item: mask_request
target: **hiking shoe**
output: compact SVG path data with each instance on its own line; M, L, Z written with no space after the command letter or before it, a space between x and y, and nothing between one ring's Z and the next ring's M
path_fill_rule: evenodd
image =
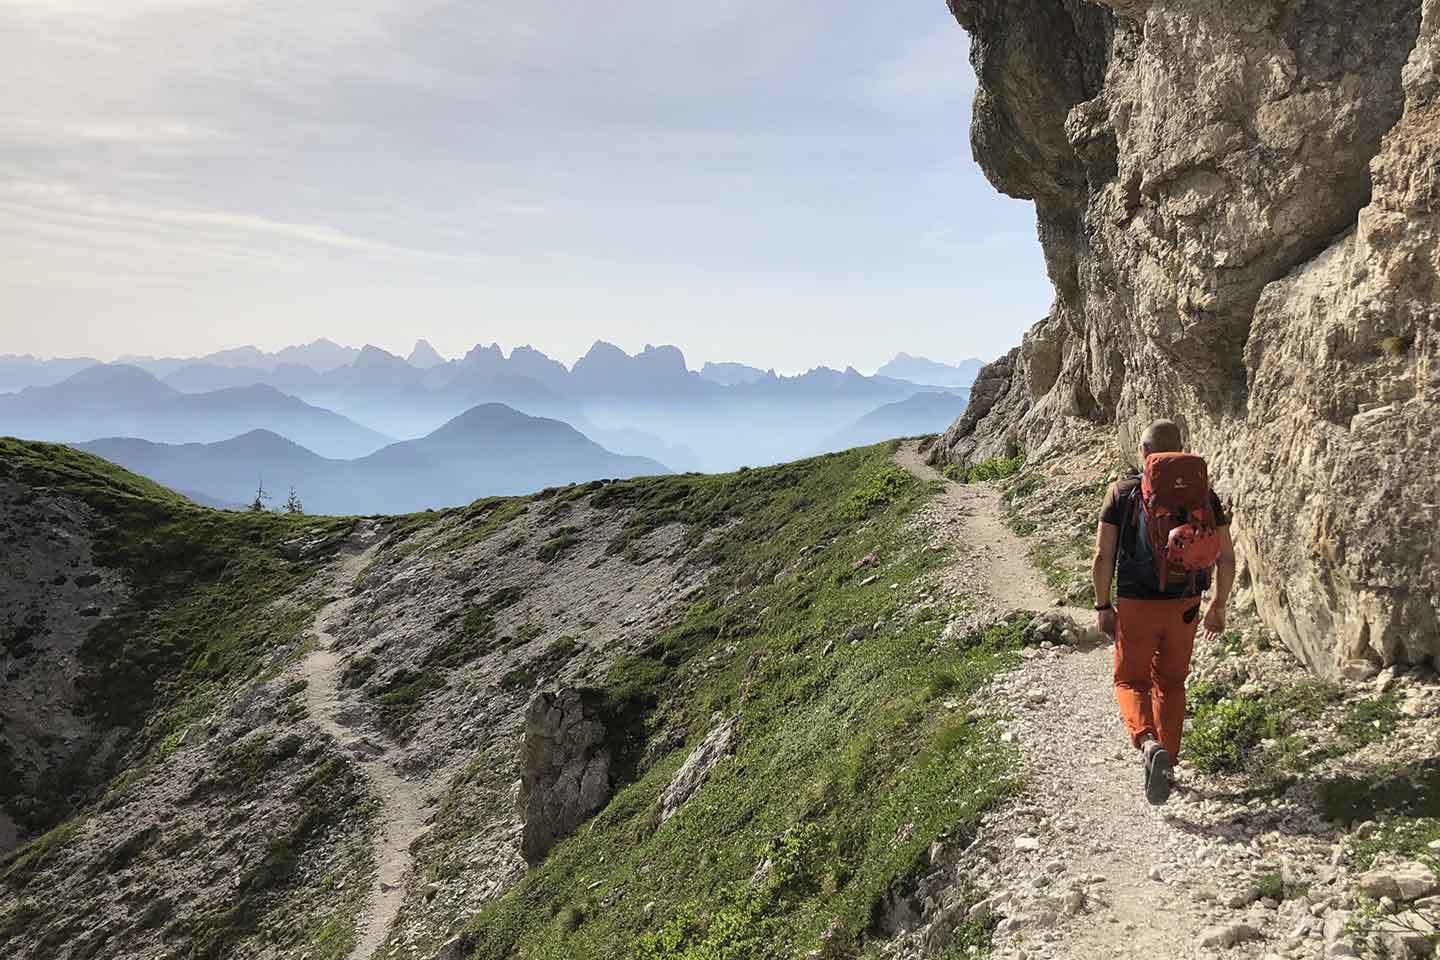
M1145 778L1144 782L1146 798L1153 805L1163 805L1169 798L1173 784L1173 762L1169 753L1158 742L1152 741L1146 744L1144 755Z

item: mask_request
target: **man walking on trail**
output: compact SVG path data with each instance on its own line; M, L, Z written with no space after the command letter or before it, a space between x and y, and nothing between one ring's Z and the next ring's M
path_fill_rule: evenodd
M1168 801L1185 715L1185 689L1204 595L1215 573L1213 597L1203 619L1207 638L1217 638L1226 628L1226 606L1235 576L1235 560L1227 513L1210 486L1205 460L1183 452L1181 432L1176 423L1160 419L1145 430L1139 450L1142 473L1109 486L1098 523L1093 575L1099 629L1115 640L1114 683L1117 702L1134 746L1143 753L1146 798L1154 805Z

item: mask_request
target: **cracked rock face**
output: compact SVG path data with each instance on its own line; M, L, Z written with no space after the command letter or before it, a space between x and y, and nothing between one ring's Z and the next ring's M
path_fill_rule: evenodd
M611 759L605 747L605 730L598 713L578 689L566 688L559 691L537 693L527 708L521 755L520 789L517 804L524 824L520 850L527 863L540 863L559 840L568 836L608 801L611 791L610 773Z
M1376 0L1360 18L1341 0L1114 0L1102 5L1063 0L951 0L952 10L969 33L979 82L972 138L977 160L999 190L1034 201L1055 299L1052 313L1027 335L1022 346L981 375L985 389L935 448L937 459L964 464L1017 449L1043 454L1080 421L1116 424L1128 450L1147 421L1165 415L1182 422L1193 447L1211 459L1218 489L1233 503L1243 569L1262 616L1315 671L1330 675L1345 661L1420 662L1440 657L1440 410L1440 3L1435 0Z
M67 797L36 800L37 786L67 767L101 761L124 740L124 731L95 730L83 706L81 649L89 632L122 604L127 591L119 573L96 564L91 532L97 520L86 508L62 497L40 496L15 483L0 480L0 856L16 847L21 840L49 829L69 808Z

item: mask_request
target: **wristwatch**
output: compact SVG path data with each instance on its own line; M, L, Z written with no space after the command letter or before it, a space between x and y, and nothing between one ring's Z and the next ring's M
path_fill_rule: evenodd
M1108 602L1106 603L1095 607L1095 612L1102 612L1115 609L1112 602Z

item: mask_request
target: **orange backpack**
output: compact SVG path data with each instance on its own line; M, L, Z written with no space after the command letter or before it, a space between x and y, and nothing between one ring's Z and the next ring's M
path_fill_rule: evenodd
M1130 509L1132 525L1138 526L1135 542L1137 561L1148 553L1152 564L1155 589L1166 594L1197 594L1208 587L1210 571L1218 560L1220 549L1206 461L1199 456L1183 453L1157 453L1147 457L1140 486L1136 492L1139 502Z

